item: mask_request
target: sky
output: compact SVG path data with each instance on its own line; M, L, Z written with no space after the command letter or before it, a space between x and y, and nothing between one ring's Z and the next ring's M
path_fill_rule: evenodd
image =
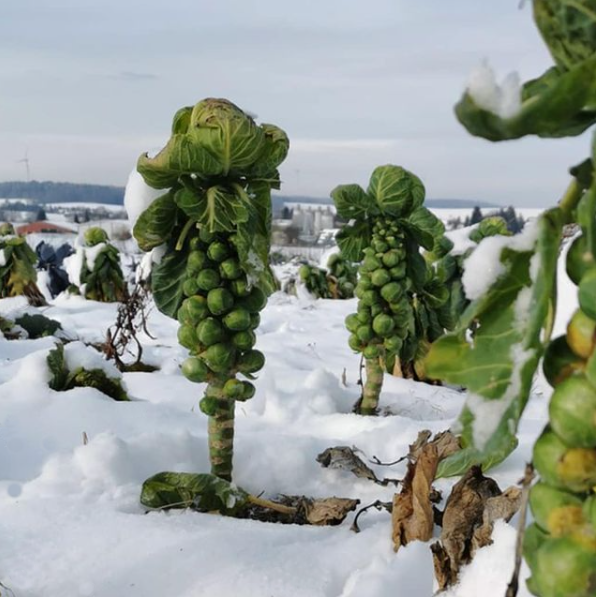
M524 140L494 144L469 136L453 116L453 109L473 68L488 59L501 79L514 69L525 79L540 75L552 62L532 23L530 2L520 9L520 0L299 0L101 0L2 0L0 7L0 181L26 179L24 156L28 157L32 179L124 185L140 153L164 146L174 111L206 97L225 97L258 116L259 121L280 125L291 138L290 154L281 168L283 194L327 197L335 185L354 182L366 185L374 166L389 163L401 165L423 178L429 198L463 198L507 205L543 207L555 203L568 182L568 167L587 158L590 142L588 135L573 140Z

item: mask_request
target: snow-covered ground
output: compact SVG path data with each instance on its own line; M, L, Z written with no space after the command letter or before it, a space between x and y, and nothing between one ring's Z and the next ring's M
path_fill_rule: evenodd
M0 339L0 581L18 597L75 596L278 597L431 597L434 590L430 544L414 543L393 554L389 514L371 510L360 519L361 534L350 531L353 514L339 527L284 526L190 512L146 513L138 501L142 480L163 470L208 472L207 418L197 409L203 386L188 382L178 370L186 352L176 341L177 324L153 310L148 327L157 340L145 339L145 361L161 366L159 372L123 374L132 402L118 403L87 387L59 393L48 389L45 359L54 339L11 341ZM386 376L381 405L388 415L374 418L350 414L359 393L358 378L359 357L348 348L344 317L355 309L356 301L309 300L276 293L263 313L257 347L267 355L267 365L258 378L256 398L237 406L234 481L253 493L354 497L366 504L378 499L389 501L394 491L356 478L348 473L321 468L314 458L326 448L339 445L357 446L368 456L391 462L404 454L421 429L440 431L448 428L459 412L464 396L459 392ZM497 523L492 545L480 551L449 597L502 597L512 572L516 518L509 524ZM60 297L43 313L62 322L66 335L91 342L103 341L106 328L114 322L117 307L73 297ZM510 458L491 473L503 489L519 481L533 442L545 424L548 385L539 377L521 425L520 446ZM0 314L9 317L25 307L20 299L0 300ZM563 278L563 310L568 314L574 306L573 290ZM380 476L401 477L404 465L375 469ZM440 480L435 484L446 496L454 480ZM523 586L519 597L530 595Z

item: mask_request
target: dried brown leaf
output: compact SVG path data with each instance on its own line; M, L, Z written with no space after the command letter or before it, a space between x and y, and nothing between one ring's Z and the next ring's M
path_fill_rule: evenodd
M359 478L365 478L376 482L378 480L374 472L370 467L368 467L356 453L356 449L345 446L337 446L325 450L315 458L323 467L332 469L347 470Z
M305 500L303 503L305 517L309 524L319 526L334 526L340 524L351 511L355 510L361 500L353 499L332 497L323 499Z
M433 554L435 573L441 591L456 582L462 566L470 562L479 547L490 544L494 521L500 519L510 520L519 507L522 492L513 486L503 493L493 479L483 476L480 467L472 467L453 488L447 502L443 516L443 526L440 540L431 547Z

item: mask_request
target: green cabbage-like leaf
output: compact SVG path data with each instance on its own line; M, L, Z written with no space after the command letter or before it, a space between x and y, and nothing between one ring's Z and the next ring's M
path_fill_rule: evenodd
M183 134L187 133L190 126L192 112L193 108L192 106L188 106L180 109L176 112L173 119L172 128L172 134Z
M378 166L372 173L367 193L374 198L382 212L399 217L408 215L423 204L425 195L425 189L420 179L412 173L399 166L392 165Z
M507 223L501 216L494 216L483 219L474 230L471 231L468 236L470 240L478 243L485 238L498 235L511 236L511 232L507 229Z
M442 337L434 343L426 360L427 373L432 377L468 388L468 399L459 420L464 450L443 461L439 468L439 475L461 474L472 464L482 464L485 469L503 460L516 446L516 430L529 396L533 376L550 335L549 314L555 295L558 252L564 218L561 210L556 208L544 213L537 222L538 230L537 238L532 249L503 249L500 258L504 271L483 295L471 303L463 314L455 331ZM469 339L467 332L473 321L479 325L473 337Z
M378 213L378 209L375 204L375 200L368 195L358 184L347 184L335 187L330 194L336 207L338 215L347 220L354 219L358 220L363 219L374 213Z
M183 284L186 279L186 264L187 256L185 252L175 250L170 246L168 251L159 264L153 264L151 275L151 284L153 295L157 308L166 315L172 318L176 318L177 312L184 298L183 289Z
M587 59L596 52L596 9L593 0L534 0L533 4L535 21L546 44L557 65L568 70L579 62Z
M217 511L222 514L233 516L240 512L248 503L249 494L232 483L210 474L201 474L166 472L162 472L151 477L143 483L140 501L146 507L154 509L193 508L203 512Z
M436 242L440 241L446 231L443 224L431 211L424 207L419 207L413 211L403 223L404 227L422 247L429 251L433 250Z
M281 129L275 125L263 123L260 126L264 133L264 143L262 152L255 163L251 166L249 178L263 178L269 180L273 183L274 188L279 188L277 168L284 161L288 154L290 142L286 133Z
M141 250L148 251L168 241L176 224L177 207L172 192L168 192L153 201L149 207L141 214L136 223L133 230L133 234Z
M466 92L455 109L458 119L471 134L493 141L499 141L519 138L528 135L551 138L579 135L596 122L596 54L566 72L549 70L542 78L525 84L522 90L522 108L512 117L502 118L496 114L477 105L472 97Z
M64 345L60 343L61 344L56 344L55 348L49 351L46 361L50 372L50 379L48 383L50 388L56 391L63 391L67 388L68 378L68 374L69 374L64 354Z
M345 226L337 233L336 240L342 255L347 261L358 262L362 260L362 251L370 245L372 238L372 229L371 224L365 220L363 221L357 221L352 224Z

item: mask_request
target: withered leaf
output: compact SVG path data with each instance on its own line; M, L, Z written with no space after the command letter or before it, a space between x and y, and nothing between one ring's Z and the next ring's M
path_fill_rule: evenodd
M406 476L402 483L402 489L400 493L394 495L392 514L392 535L395 551L413 540L429 541L433 533L435 515L432 504L436 499L436 491L432 488L439 462L443 459L460 449L459 441L451 432L447 431L438 434L429 442L431 431L425 430L420 432L416 440L410 447L408 458L408 466Z
M509 520L519 508L521 493L517 488L513 487L502 493L498 485L494 480L483 475L480 467L475 466L470 468L454 487L447 501L443 517L443 525L440 540L431 546L433 555L435 574L441 591L457 581L461 567L471 561L476 549L490 543L494 520L502 518Z
M342 470L347 470L359 478L363 478L378 482L379 480L372 469L366 465L360 457L356 453L357 449L346 446L336 446L325 450L315 458L323 467L328 468Z
M340 524L345 519L349 512L355 510L361 500L332 497L322 499L304 500L302 505L306 519L309 524L319 526L334 526Z

